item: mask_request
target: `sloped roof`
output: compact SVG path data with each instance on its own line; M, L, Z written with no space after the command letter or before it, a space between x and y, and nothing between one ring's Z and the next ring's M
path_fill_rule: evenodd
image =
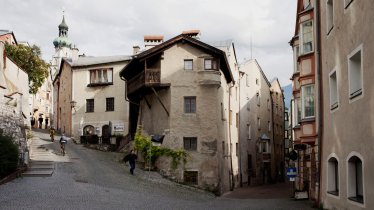
M145 58L150 57L165 50L169 48L175 44L181 42L188 43L194 46L207 51L220 57L224 62L220 62L220 67L228 83L234 80L231 71L225 52L217 48L196 39L192 38L185 34L182 34L170 39L152 48L133 56L133 58L128 65L123 68L120 73L120 76L124 77L126 76L126 72L133 68L133 66L139 64L140 60Z
M70 60L70 63L72 67L87 66L101 64L117 62L126 61L131 60L131 56L123 55L118 55L116 56L107 56L93 57L95 56L79 57L78 59L71 62Z

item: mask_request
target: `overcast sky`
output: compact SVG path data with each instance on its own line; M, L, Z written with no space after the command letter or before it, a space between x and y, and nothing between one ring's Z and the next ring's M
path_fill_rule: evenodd
M201 40L209 42L232 39L235 45L237 58L239 63L251 58L251 36L252 38L252 58L257 59L268 79L278 77L282 86L289 84L291 75L293 71L292 50L288 43L293 35L296 15L296 0L193 0L189 1L171 0L81 0L0 0L0 29L7 29L13 31L18 41L27 41L31 44L35 44L41 47L44 59L49 62L54 52L53 40L58 36L58 26L61 22L63 8L65 12L65 19L69 29L69 38L79 49L81 53L94 56L107 55L128 55L132 53L132 45L143 45L143 36L153 34L164 35L166 40L178 35L184 30L197 29L201 31Z

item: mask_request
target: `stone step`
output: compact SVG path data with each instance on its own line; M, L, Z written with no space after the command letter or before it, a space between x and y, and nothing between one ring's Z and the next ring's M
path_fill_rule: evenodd
M34 165L34 164L32 165L27 169L31 171L32 170L43 170L48 169L52 170L54 169L54 165Z
M52 170L29 170L25 172L21 175L24 177L47 177L52 176L52 175L54 171Z
M30 161L30 165L47 165L54 164L54 162L52 161Z

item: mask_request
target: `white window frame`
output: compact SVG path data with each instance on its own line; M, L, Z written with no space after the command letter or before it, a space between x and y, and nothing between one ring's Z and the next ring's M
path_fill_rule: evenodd
M300 46L300 54L305 54L312 53L314 50L314 21L312 20L308 20L303 22L300 24L300 41L301 41ZM309 21L312 25L311 26L311 32L310 32L312 37L311 44L311 50L309 51L305 51L304 46L304 44L309 43L307 42L304 43L304 28L307 23L309 23Z
M364 93L363 76L363 46L361 43L357 48L352 51L347 57L348 71L348 84L349 82L348 89L348 97L350 102L352 102L363 97ZM358 85L362 87L359 89L353 89L352 85L353 81L352 77L355 70L353 70L354 62L353 64L352 58L358 54L356 53L360 53L360 67L359 71L360 75L355 79L357 79L361 80L357 82L362 83Z
M193 59L184 59L184 70L191 71L193 70ZM190 62L191 66L189 64Z
M327 36L330 33L334 26L334 5L333 0L326 0L326 26Z
M338 81L338 77L337 72L335 67L329 74L329 84L330 102L330 110L336 110L338 107L339 109L339 96ZM335 81L333 81L333 78L332 78L335 73Z
M326 169L327 176L326 174L327 180L326 193L330 196L337 198L339 198L341 193L340 189L340 167L339 160L336 154L334 153L333 153L329 155L327 159L327 171ZM337 171L334 164L333 163L332 159L335 159L337 163ZM334 192L337 192L337 194L332 193ZM337 181L336 179L337 176Z
M346 172L347 194L347 198L350 203L357 205L361 207L365 207L365 164L363 156L359 153L355 151L353 151L347 156L346 161ZM351 197L357 192L352 192L353 190L356 191L356 182L352 183L352 177L350 176L352 173L351 169L352 169L350 164L349 161L353 156L355 156L361 160L362 168L362 181L363 203L358 202L350 200L349 197ZM352 186L355 185L354 187Z
M315 91L314 84L310 84L308 85L302 86L301 91L302 89L301 100L302 100L301 103L302 108L301 112L302 116L302 119L314 118L316 113L315 100ZM313 110L314 108L313 115L311 116L305 116L305 89L309 87L312 87L313 89L312 93L313 99Z
M295 45L297 46L294 46L293 50L294 64L294 72L298 72L300 71L298 62L298 58L300 54L300 49L299 45Z

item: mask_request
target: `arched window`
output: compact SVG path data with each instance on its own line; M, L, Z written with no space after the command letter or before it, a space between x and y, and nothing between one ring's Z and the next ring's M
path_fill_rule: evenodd
M83 131L83 135L94 135L95 133L95 129L92 125L88 125L84 127Z
M331 194L338 196L339 194L339 169L338 160L334 157L330 157L332 158L329 158L327 166L327 191L330 195Z
M353 201L361 203L364 203L363 184L363 168L362 159L355 155L352 156L348 158L348 198Z

